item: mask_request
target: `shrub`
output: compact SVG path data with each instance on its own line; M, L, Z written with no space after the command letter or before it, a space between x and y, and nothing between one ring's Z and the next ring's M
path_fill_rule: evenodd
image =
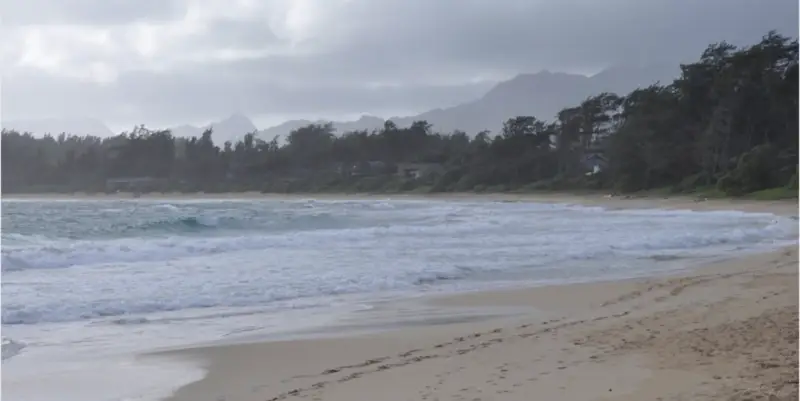
M355 190L362 192L374 192L379 191L391 180L391 176L385 175L380 176L370 176L364 177L357 181L355 185Z
M671 192L676 193L682 193L695 192L699 188L707 186L709 182L712 182L708 174L702 172L692 175L686 177L677 184L671 188Z
M777 187L779 188L774 188L757 191L747 195L748 198L760 200L777 200L790 199L797 198L798 194L796 190L791 189L784 187Z
M486 189L487 192L494 192L492 193L499 192L505 192L510 188L506 185L502 184L497 184L499 185L494 185L487 188Z
M550 190L554 188L554 183L552 179L543 180L528 184L522 187L521 190L526 191L537 191Z
M473 174L464 174L454 185L454 189L457 191L469 191L474 189L478 184L477 177Z
M745 154L741 155L735 168L719 179L717 186L718 189L726 194L736 196L760 190L779 186L786 183L778 183L779 178L777 173L780 169L777 167L779 151L773 144L764 144L755 147Z
M786 184L786 188L788 189L797 191L798 189L798 169L799 168L795 167L795 171L793 175L790 179L788 183Z
M462 178L463 174L461 171L455 170L450 170L439 176L433 185L431 189L432 192L443 192L450 191L457 188L458 184Z

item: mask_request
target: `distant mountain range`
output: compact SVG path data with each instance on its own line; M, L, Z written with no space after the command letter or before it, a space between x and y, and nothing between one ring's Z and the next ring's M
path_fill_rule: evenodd
M183 125L171 128L170 129L175 136L180 137L199 137L207 129L211 128L213 131L213 137L219 139L216 141L238 140L248 133L257 132L257 128L249 118L240 114L235 114L223 120L201 127L189 125Z
M89 118L49 118L47 119L13 120L4 120L0 121L0 125L4 129L12 129L21 132L27 132L41 135L48 134L57 135L63 132L104 137L113 136L114 132L110 129L101 121Z
M425 120L440 132L451 132L455 130L461 130L473 135L483 130L497 132L508 118L521 115L532 115L540 119L552 121L561 109L577 105L587 97L604 92L614 92L620 94L626 94L639 87L646 87L656 82L669 83L679 75L679 68L673 65L656 64L642 67L624 66L610 68L592 76L544 71L533 74L521 74L510 80L498 83L481 98L452 107L432 110L413 116L388 118L400 127L408 126L415 120ZM332 122L339 133L355 130L371 130L381 128L386 120L373 116L363 116L359 120L346 122ZM313 123L322 123L326 121L292 120L261 131L259 136L267 141L277 135L286 135L294 129Z
M676 65L655 64L646 66L624 66L612 67L592 76L544 71L532 74L521 74L508 81L500 82L480 98L451 107L431 110L412 116L390 118L397 126L404 127L417 120L425 120L441 132L460 130L473 134L485 130L497 132L508 118L521 115L532 115L544 120L552 120L561 109L579 104L585 98L603 92L627 93L639 87L644 87L656 82L669 83L680 74ZM115 135L107 126L98 120L73 118L3 122L1 127L40 134L65 132L103 136ZM199 136L207 128L213 128L217 142L240 139L247 133L257 131L256 127L247 116L235 114L225 119L202 127L186 125L171 128L174 135L181 137ZM383 118L366 115L355 121L332 121L338 133L356 130L371 130L381 128L385 122ZM258 132L258 137L268 141L279 135L284 137L293 130L312 123L324 123L329 121L291 120Z
M5 129L11 129L21 132L27 132L40 135L50 134L57 135L63 132L82 135L90 135L102 137L108 137L117 135L100 120L88 118L51 118L39 120L13 120L0 122L0 126ZM199 137L207 128L212 128L217 142L241 139L245 134L259 131L248 117L240 114L234 114L223 120L200 127L191 125L183 125L169 128L173 135L180 137Z

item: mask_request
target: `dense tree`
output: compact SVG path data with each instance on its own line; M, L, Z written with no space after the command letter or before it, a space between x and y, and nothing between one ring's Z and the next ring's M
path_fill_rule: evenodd
M403 128L388 120L380 130L336 133L331 124L313 124L291 131L282 146L277 138L269 142L259 140L256 133L246 133L240 142L215 145L211 129L196 138L176 138L168 131L153 131L141 126L112 138L69 135L36 137L12 131L2 132L2 191L105 191L107 180L141 177L160 179L162 191L228 191L251 190L272 191L475 191L603 188L622 192L668 187L679 193L713 188L733 196L779 186L796 190L798 157L798 42L771 31L753 46L738 48L727 43L710 44L697 62L681 66L681 75L669 84L656 83L623 96L611 93L597 94L552 116L510 116L499 133L440 133L424 120ZM426 174L405 174L419 164L436 166ZM587 161L602 160L600 172Z

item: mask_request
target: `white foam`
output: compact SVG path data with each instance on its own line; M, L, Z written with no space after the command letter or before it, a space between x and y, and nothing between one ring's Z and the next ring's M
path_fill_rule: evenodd
M640 210L607 211L601 208L523 203L396 201L312 201L279 203L284 209L274 210L277 229L205 232L203 236L177 234L72 240L3 232L2 270L4 350L3 378L4 394L13 400L64 399L65 392L83 401L152 399L201 376L203 371L190 362L132 359L138 352L244 336L256 336L320 324L362 307L377 296L415 295L425 291L454 291L528 282L550 284L655 274L685 265L683 260L764 249L797 242L797 221L766 214ZM201 214L205 201L160 203L113 203L113 209L145 211L158 208L160 217L196 215L200 224L215 226L243 216L237 209L247 207L255 214L276 206L250 202L214 201L214 213ZM47 386L42 385L41 377L48 377Z
M8 359L18 354L25 346L25 344L14 340L9 338L3 337L2 340L2 360Z
M206 372L194 363L172 359L141 358L137 359L133 356L85 358L77 356L70 360L54 358L52 355L41 361L33 358L14 358L3 366L3 399L15 401L154 401L165 398L183 385L202 379Z
M342 294L405 290L452 280L480 277L502 280L504 274L525 272L535 280L547 271L551 278L571 279L614 262L614 273L645 267L653 261L641 260L654 255L705 256L722 252L753 250L797 240L797 227L794 221L765 214L748 214L739 212L635 211L604 211L596 208L518 203L416 203L411 207L386 208L381 202L343 204L316 202L316 212L340 217L342 205L349 218L378 222L354 228L246 233L204 237L175 235L155 238L140 237L82 241L48 240L37 246L26 244L3 248L4 292L3 324L68 321L218 307L252 307L280 301Z
M287 304L267 310L216 309L213 313L199 314L189 311L155 314L150 318L129 318L89 323L75 322L6 326L4 333L17 338L24 338L31 346L3 363L3 397L15 401L42 401L46 400L83 401L119 401L123 400L154 401L164 398L180 387L202 378L205 374L204 361L170 355L141 355L150 352L248 336L259 339L267 335L325 325L352 311L367 309L354 299L348 302L326 299L328 309L304 310L302 305Z

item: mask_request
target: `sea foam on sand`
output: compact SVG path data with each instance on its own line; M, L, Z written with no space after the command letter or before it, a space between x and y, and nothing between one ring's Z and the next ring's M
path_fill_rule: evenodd
M3 400L19 401L152 401L164 398L181 386L201 379L206 372L194 362L181 361L176 358L137 357L129 355L125 356L83 357L75 356L71 359L54 358L49 356L43 360L39 358L22 358L4 363L2 392Z
M392 203L351 201L345 204L284 205L302 223L317 222L359 224L371 224L367 227L258 233L228 227L188 226L191 236L172 235L155 240L144 237L38 243L17 243L3 255L4 338L3 396L11 400L78 400L85 401L154 400L203 377L212 359L185 354L136 357L166 347L186 347L221 339L229 342L262 340L280 331L289 336L346 321L357 327L368 315L385 328L440 324L448 327L468 322L479 313L448 321L443 314L416 323L406 318L419 310L388 308L400 324L392 326L373 306L378 295L406 296L442 288L454 291L496 287L498 275L512 282L542 285L601 278L612 279L662 272L654 267L683 264L687 256L715 256L758 243L752 250L771 249L790 239L794 226L765 215L756 216L735 212L701 213L652 211L612 212L559 205L494 205L482 202L458 203L421 201L403 205L410 210L395 210ZM169 214L201 206L177 203L169 208L142 202L107 205L109 216L119 216L121 207L136 208L136 216ZM256 201L245 204L213 206L218 213L262 213L270 208ZM187 228L183 220L161 220L180 224L179 229ZM222 226L229 222L223 217L212 221ZM583 230L572 233L569 221ZM98 205L85 206L95 216ZM161 224L157 230L177 229ZM697 232L682 228L692 223ZM373 220L391 216L386 222Z

